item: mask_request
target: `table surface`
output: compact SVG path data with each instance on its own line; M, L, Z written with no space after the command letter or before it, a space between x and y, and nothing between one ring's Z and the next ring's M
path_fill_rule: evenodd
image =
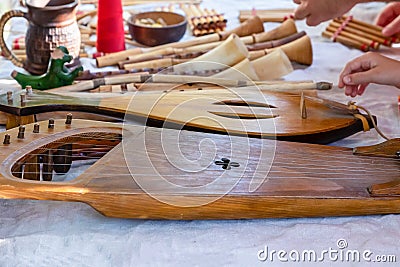
M117 219L104 217L85 204L47 201L0 200L0 266L189 266L252 266L266 264L273 266L285 265L276 256L272 261L270 257L264 262L258 260L257 255L260 250L295 251L313 250L320 254L323 250L338 250L338 240L347 241L347 249L363 252L368 250L372 252L372 258L377 255L395 255L400 262L400 248L397 243L400 238L400 215L371 216L324 218L198 221L162 221ZM298 30L305 30L313 40L314 62L309 68L298 68L292 73L286 76L286 80L308 80L337 82L338 74L348 60L362 54L361 52L324 39L320 35L326 23L316 27L307 27L304 21L297 21ZM354 98L357 103L366 107L377 117L381 129L390 137L399 137L400 125L397 97L400 93L398 89L386 86L371 85L362 97ZM240 9L249 9L254 7L261 9L295 7L291 0L254 1L222 0L218 1L204 0L202 5L224 12L228 20L228 28L232 28L239 24L237 17ZM351 147L360 145L373 144L383 141L374 130L364 133L359 133L331 145ZM372 20L383 4L370 4L357 5L352 13L366 21ZM0 82L2 91L13 87L8 74L15 68L10 62L0 59ZM344 103L350 100L336 87L330 91L320 95ZM326 256L324 263L351 266L365 266L372 263L361 262L333 261ZM382 49L382 53L395 58L400 58L400 52L393 49ZM84 67L94 69L94 60L84 60ZM276 27L275 23L265 23L266 30ZM310 266L309 262L296 262L296 266ZM136 7L136 9L148 9L149 5ZM387 263L382 265L393 266L394 264Z

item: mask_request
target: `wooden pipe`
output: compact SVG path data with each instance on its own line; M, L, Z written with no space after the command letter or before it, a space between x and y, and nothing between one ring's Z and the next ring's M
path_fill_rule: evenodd
M268 32L258 33L251 36L247 36L239 38L246 44L252 44L256 43L270 41L280 37L276 42L265 44L269 48L284 44L290 41L300 37L306 33L303 32L296 35L297 31L295 24L293 20L287 20L279 26L272 30ZM118 66L122 69L129 69L131 67L125 68L124 65L143 61L148 60L153 60L160 59L162 55L181 54L204 52L207 52L212 49L216 47L224 41L218 41L216 42L212 42L181 48L177 48L169 47L160 49L153 51L143 52L143 54L139 54L130 56L125 60L118 62ZM283 37L287 38L289 39L283 39Z
M307 65L311 65L313 61L313 55L311 42L310 38L306 35L290 43L280 46L276 48L261 50L253 51L249 52L249 56L251 60L258 58L267 54L278 48L283 50L290 60L302 64Z
M76 84L50 89L47 91L54 92L62 93L69 92L76 92L89 91L100 86L105 85L127 84L130 83L144 83L148 82L153 83L176 83L180 84L189 83L209 83L224 86L238 87L243 86L248 86L253 84L253 82L242 80L223 79L223 78L206 77L186 75L170 75L160 74L152 75L130 74L123 74L119 75L101 78L85 81L80 82Z
M297 33L297 29L295 23L293 19L289 19L285 21L281 24L281 25L269 31L264 32L256 35L254 35L254 42L252 43L258 43L267 41L280 39L291 35L295 33Z
M264 28L263 23L259 17L255 16L253 16L253 17L247 20L240 25L241 26L230 30L218 33L223 41L224 40L228 38L231 34L235 34L240 37L244 36L248 36L252 34L257 33L264 32Z
M256 16L248 21L244 22L238 27L229 31L225 32L216 33L204 36L199 37L191 40L166 44L150 48L137 48L131 49L109 54L101 57L96 58L97 67L102 67L107 66L114 65L121 61L125 60L129 56L157 50L170 47L179 48L190 47L190 46L208 43L214 42L227 39L231 33L235 33L239 36L251 35L252 34L259 33L264 31L263 23Z
M189 61L191 59L183 59L167 58L163 58L161 59L151 60L142 62L126 64L124 65L124 69L127 70L150 70L154 69L157 70L170 67L175 65L184 63Z
M246 47L236 34L232 34L231 36L217 47L202 55L193 59L186 63L177 65L174 66L174 70L180 72L189 72L202 71L212 69L223 69L228 66L232 66L238 63L244 59L248 57L248 51Z
M302 32L295 33L287 37L285 37L281 39L264 42L252 44L253 45L247 45L248 50L251 51L266 49L277 47L291 42L297 39L302 37L302 36L306 35L305 31L300 31Z
M168 55L176 55L176 58L178 58L178 55L186 55L191 53L196 54L200 54L205 53L221 44L223 42L213 42L211 43L203 44L190 47L182 48L166 48L155 51L152 51L147 53L131 56L129 56L127 60L119 62L118 63L119 68L125 68L124 66L127 64L137 63L149 60L154 60L162 58Z

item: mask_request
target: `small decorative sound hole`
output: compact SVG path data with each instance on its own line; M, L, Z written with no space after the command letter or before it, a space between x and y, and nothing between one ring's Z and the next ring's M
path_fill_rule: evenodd
M233 167L239 167L240 165L239 163L231 161L230 159L226 158L221 158L221 160L219 161L215 161L215 164L218 165L222 166L223 169L229 170Z

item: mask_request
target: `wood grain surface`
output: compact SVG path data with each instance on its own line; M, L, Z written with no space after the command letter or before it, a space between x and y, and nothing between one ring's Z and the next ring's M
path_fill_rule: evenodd
M285 140L326 144L363 130L361 120L356 118L341 104L328 105L316 98L306 98L307 118L302 118L300 107L300 95L294 94L263 91L256 87L250 88L232 88L204 90L200 87L196 90L174 90L174 88L165 87L165 91L141 92L120 97L88 98L82 98L63 96L37 91L32 95L28 96L26 103L21 103L19 94L14 92L13 101L7 101L6 95L0 95L0 110L18 117L48 112L61 111L79 111L138 121L151 126L174 128L182 128L199 131L219 133L228 133L232 135L267 138L274 138ZM21 121L17 119L13 121Z
M400 196L389 196L371 197L368 188L375 184L399 181L400 161L398 157L354 156L351 149L271 140L163 129L74 119L71 125L65 124L64 120L56 120L54 129L48 129L48 122L40 122L40 133L33 133L33 124L26 125L24 139L17 139L18 127L0 134L1 139L10 134L10 144L0 144L0 197L8 199L25 199L75 201L87 203L106 216L129 218L154 219L227 219L281 217L334 216L400 213ZM84 172L79 172L72 181L32 181L43 176L43 166L52 162L48 157L53 157L57 149L65 148L65 144L71 146L64 154L81 160L84 154L88 160L99 159ZM232 166L224 169L220 162L229 159ZM75 172L73 167L69 172Z

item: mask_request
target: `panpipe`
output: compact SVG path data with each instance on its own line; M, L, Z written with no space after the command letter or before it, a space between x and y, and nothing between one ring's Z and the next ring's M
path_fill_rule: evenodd
M338 42L350 47L358 49L365 52L372 50L378 50L381 45L387 46L391 47L392 43L398 43L400 40L400 36L395 35L389 37L383 36L382 31L382 27L370 24L353 18L353 16L344 16L333 19L326 28L322 35L323 36L330 39L334 42Z
M240 10L239 13L239 18L240 22L246 21L248 19L253 16L258 16L264 22L282 22L288 19L294 19L294 9L268 9L259 10L254 8L251 10Z
M227 21L223 14L217 12L213 9L201 8L199 4L180 4L180 8L185 12L187 18L193 35L196 36L201 36L213 33L216 33L224 31L226 27Z

